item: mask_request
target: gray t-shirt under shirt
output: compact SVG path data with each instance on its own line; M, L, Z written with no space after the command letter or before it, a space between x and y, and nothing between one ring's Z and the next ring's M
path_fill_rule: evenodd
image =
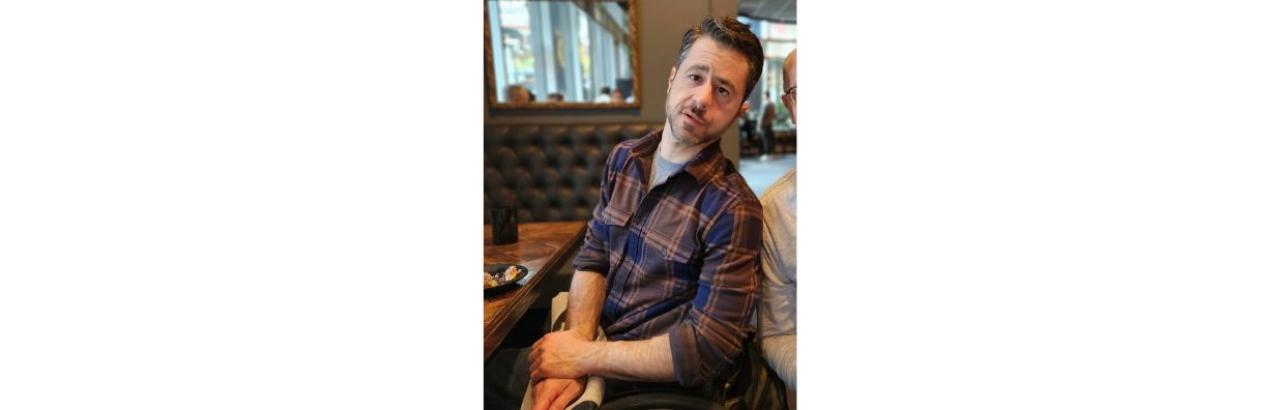
M667 160L655 151L653 155L654 160L652 169L650 175L649 187L651 188L666 181L671 175L675 173L683 167L684 163L676 163Z

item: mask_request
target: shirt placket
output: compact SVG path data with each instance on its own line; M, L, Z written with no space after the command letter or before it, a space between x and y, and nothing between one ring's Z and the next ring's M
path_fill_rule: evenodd
M619 262L620 266L626 259L632 259L632 269L619 269L620 275L615 275L611 277L612 282L608 284L608 288L621 294L626 294L626 289L613 289L619 284L625 284L630 282L632 275L641 274L647 269L646 262L651 263L652 255L647 258L636 259L636 254L631 253L632 245L643 247L643 244L634 244L632 232L636 233L638 237L642 238L646 236L644 228L651 217L657 201L668 191L667 187L675 175L671 175L665 182L650 189L647 182L640 188L645 191L631 216L628 220L626 226L628 233L623 246L622 258ZM646 170L641 167L639 174L648 176Z

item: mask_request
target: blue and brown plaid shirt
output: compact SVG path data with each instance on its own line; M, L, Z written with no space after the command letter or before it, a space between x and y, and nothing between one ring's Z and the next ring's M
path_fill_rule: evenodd
M649 190L648 176L661 135L661 131L619 143L609 155L602 180L600 201L596 205L583 246L572 264L577 269L605 274L608 286L600 324L610 340L642 340L669 333L676 380L684 386L695 386L715 379L731 368L753 326L763 218L760 202L715 143L710 145L664 182Z

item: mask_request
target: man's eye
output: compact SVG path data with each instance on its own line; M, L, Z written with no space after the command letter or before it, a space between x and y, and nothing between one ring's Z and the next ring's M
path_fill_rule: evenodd
M727 89L722 87L718 89L718 91L721 95L725 95L725 96L729 95L729 93Z
M700 76L695 74L692 74L687 77L692 81L698 82L701 78Z

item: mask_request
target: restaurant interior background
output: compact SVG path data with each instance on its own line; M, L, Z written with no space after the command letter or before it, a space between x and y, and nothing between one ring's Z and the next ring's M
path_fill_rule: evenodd
M486 131L495 125L646 123L659 123L663 121L663 107L667 75L674 62L676 49L685 30L707 16L736 15L760 37L765 50L766 61L760 83L749 98L752 119L757 119L764 105L764 92L768 89L778 111L775 129L783 138L794 129L779 98L781 86L781 64L786 55L796 45L795 0L710 0L704 3L673 0L640 0L636 11L637 37L640 75L638 79L640 102L636 108L555 109L533 108L494 108L487 97L484 109ZM722 147L727 157L736 163L741 159L738 130L731 129L722 137ZM490 9L496 3L523 3L507 1L489 1ZM502 99L502 86L493 94ZM545 100L545 95L539 95L539 100ZM521 28L526 34L529 28Z
M644 0L627 2L486 1L486 68L484 120L486 269L522 260L530 272L522 273L519 288L485 296L485 359L497 348L528 346L544 333L553 296L568 290L573 268L567 263L576 253L597 197L601 166L613 144L663 127L667 79L684 32L707 16L735 15L760 38L766 55L762 78L748 99L751 111L721 136L722 151L733 161L757 195L796 164L796 131L781 101L783 59L796 47L795 0L710 0L703 3L675 0ZM520 227L516 244L500 245L494 241L492 209L513 207ZM773 104L772 141L766 148L760 123L767 103L766 94ZM601 87L626 89L613 101ZM532 101L526 103L518 88L530 94Z

